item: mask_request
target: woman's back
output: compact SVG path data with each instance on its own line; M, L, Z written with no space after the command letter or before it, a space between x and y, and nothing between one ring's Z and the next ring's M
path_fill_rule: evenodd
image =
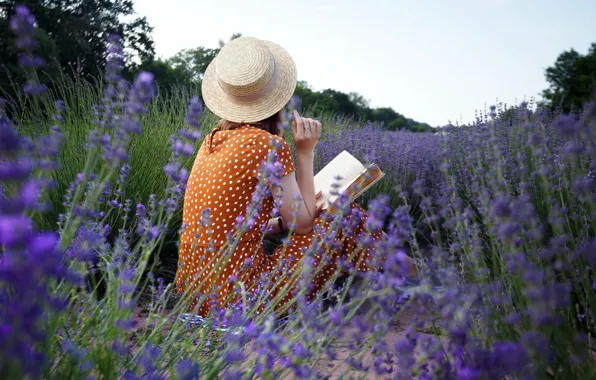
M215 129L206 136L196 157L187 185L184 203L183 223L185 227L181 238L179 255L180 268L177 272L177 287L181 291L189 286L193 288L200 288L205 295L215 294L219 299L218 306L223 304L226 299L234 296L233 285L229 281L233 274L239 275L239 269L248 260L251 264L243 274L243 278L249 284L264 271L271 269L263 252L261 243L262 226L267 224L273 209L273 197L264 197L260 202L258 216L254 221L252 228L242 234L238 243L228 259L222 260L221 248L236 231L238 216L245 217L248 206L253 202L253 195L259 182L260 166L267 158L273 146L272 139L277 141L276 159L282 164L281 176L287 175L295 170L291 151L285 140L259 128L247 125L243 125L229 130ZM212 305L200 299L196 304L201 304L199 313L206 316Z
M207 246L211 243L217 247L226 243L227 235L236 231L236 219L240 216L244 217L247 207L250 203L258 181L259 167L266 158L271 148L271 138L277 139L282 146L278 151L280 161L284 168L282 176L294 170L290 148L284 140L261 129L249 125L230 130L216 129L206 136L195 160L188 182L185 201L192 206L185 209L184 222L188 227L184 234L191 238L198 231L199 235L195 242L199 246ZM258 238L259 230L258 226L266 222L272 207L272 198L265 198L262 207L262 212L253 229L242 237L244 241ZM208 209L211 228L199 228L202 215Z

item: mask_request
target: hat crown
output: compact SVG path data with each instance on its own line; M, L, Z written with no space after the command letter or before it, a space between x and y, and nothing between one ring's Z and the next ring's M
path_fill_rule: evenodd
M249 37L241 37L231 41L222 48L216 59L215 66L219 84L223 91L230 95L234 96L243 97L252 95L266 87L274 74L275 68L275 60L269 49L263 41Z

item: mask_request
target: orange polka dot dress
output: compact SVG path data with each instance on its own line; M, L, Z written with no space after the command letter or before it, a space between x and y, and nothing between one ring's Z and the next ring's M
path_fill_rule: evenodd
M264 197L255 224L238 239L230 244L229 237L236 232L237 222L245 216L258 184L261 166L273 148L272 139L277 140L276 157L282 167L281 176L293 173L295 169L293 158L289 145L281 138L256 127L246 125L230 130L215 129L205 137L194 162L187 184L183 209L183 231L181 235L176 283L177 291L182 292L188 289L194 298L190 309L205 318L214 307L221 308L240 300L238 282L242 282L245 292L258 295L249 299L254 303L243 307L260 311L271 301L275 300L275 310L285 310L285 304L295 296L288 288L295 288L304 275L292 275L303 269L303 257L311 245L318 243L329 223L322 218L317 218L310 233L304 234L292 234L286 243L276 248L272 255L266 255L263 249L263 233L274 207L273 196ZM350 219L343 225L352 225L349 233L339 233L319 244L316 254L309 254L309 266L314 269L309 276L309 294L314 295L324 287L339 265L356 265L358 270L367 271L372 269L368 263L371 256L371 249L356 249L358 235L365 234L378 241L380 234L367 234L365 226L366 212L352 203L352 211L346 218ZM287 294L281 299L275 296L282 291Z

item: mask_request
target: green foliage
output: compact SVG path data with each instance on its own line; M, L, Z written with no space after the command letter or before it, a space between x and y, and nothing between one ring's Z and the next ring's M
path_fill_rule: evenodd
M199 47L191 49L184 49L167 59L156 59L151 58L143 61L141 64L135 65L130 69L128 79L132 79L140 70L152 72L155 77L155 81L161 91L171 91L176 87L193 87L193 93L201 97L201 82L204 74L208 66L217 55L226 42L220 39L218 48L211 48ZM230 41L241 36L241 33L235 33L231 36Z
M434 128L425 123L421 123L405 117L389 107L373 108L369 108L369 102L360 94L353 92L348 94L332 89L326 89L322 91L313 91L306 81L299 81L295 93L302 101L302 107L313 111L315 115L326 113L332 113L338 115L344 115L358 119L381 124L388 130L409 130L415 132L433 132Z
M583 55L572 49L571 49L560 54L553 66L547 68L545 75L550 87L543 91L543 96L552 107L560 107L564 111L577 110L581 108L584 103L592 99L596 92L596 43L593 43L589 49L587 54Z
M169 60L156 59L154 60L148 60L143 62L135 68L138 71L147 71L153 73L160 92L164 91L169 92L174 91L179 88L188 88L193 86L196 82L193 81L192 77L188 71L186 66L170 64ZM200 90L200 86L195 86L197 90Z
M7 20L2 17L1 8L0 9L0 43L0 96L7 98L12 99L14 103L24 103L26 100L21 92L17 88L17 83L25 83L28 71L18 64L17 59L17 50L14 45L14 40L11 38L5 38L2 36L11 36L12 32L9 29ZM49 36L47 32L39 28L35 28L35 37L38 44L38 51L41 56L48 57L57 57L59 49L54 40ZM37 74L55 78L59 76L61 71L59 62L55 59L51 59L46 62L43 73Z
M56 78L61 70L70 75L76 75L91 78L95 78L102 74L106 55L106 37L113 33L121 35L130 54L144 61L151 60L154 54L154 44L150 34L152 30L145 17L129 18L135 14L132 0L97 1L93 0L0 0L0 87L7 97L16 97L16 93L14 83L23 83L23 74L17 63L17 52L14 46L14 36L9 27L8 18L12 15L17 4L26 5L36 16L37 25L36 32L39 45L38 53L45 58L48 64L44 69L52 78Z
M201 81L206 70L211 61L215 58L219 51L219 49L211 49L202 47L198 47L193 49L185 49L179 52L174 56L168 59L167 63L173 67L184 71L189 79L195 81Z

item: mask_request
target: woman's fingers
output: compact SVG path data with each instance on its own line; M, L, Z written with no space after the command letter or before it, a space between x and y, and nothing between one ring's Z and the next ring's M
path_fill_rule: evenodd
M315 211L315 217L319 217L322 211L324 206L326 205L324 204L322 204L318 206L317 207Z
M294 115L294 119L292 124L293 128L293 132L294 136L299 136L302 134L303 128L303 123L302 119L296 110L295 109L293 113Z
M325 203L322 203L316 207L315 213L315 217L319 217L322 210L325 205ZM323 193L324 192L320 191L316 194L316 201L319 201L322 197Z
M306 137L307 138L311 138L312 135L314 131L312 130L313 128L314 123L312 119L308 118L303 118L304 126L304 134Z
M321 125L320 121L302 117L299 114L295 109L293 112L292 128L293 132L295 141L316 139L317 141L321 135Z
M321 135L322 129L322 125L320 121L316 120L315 121L315 135L318 137L322 136Z

